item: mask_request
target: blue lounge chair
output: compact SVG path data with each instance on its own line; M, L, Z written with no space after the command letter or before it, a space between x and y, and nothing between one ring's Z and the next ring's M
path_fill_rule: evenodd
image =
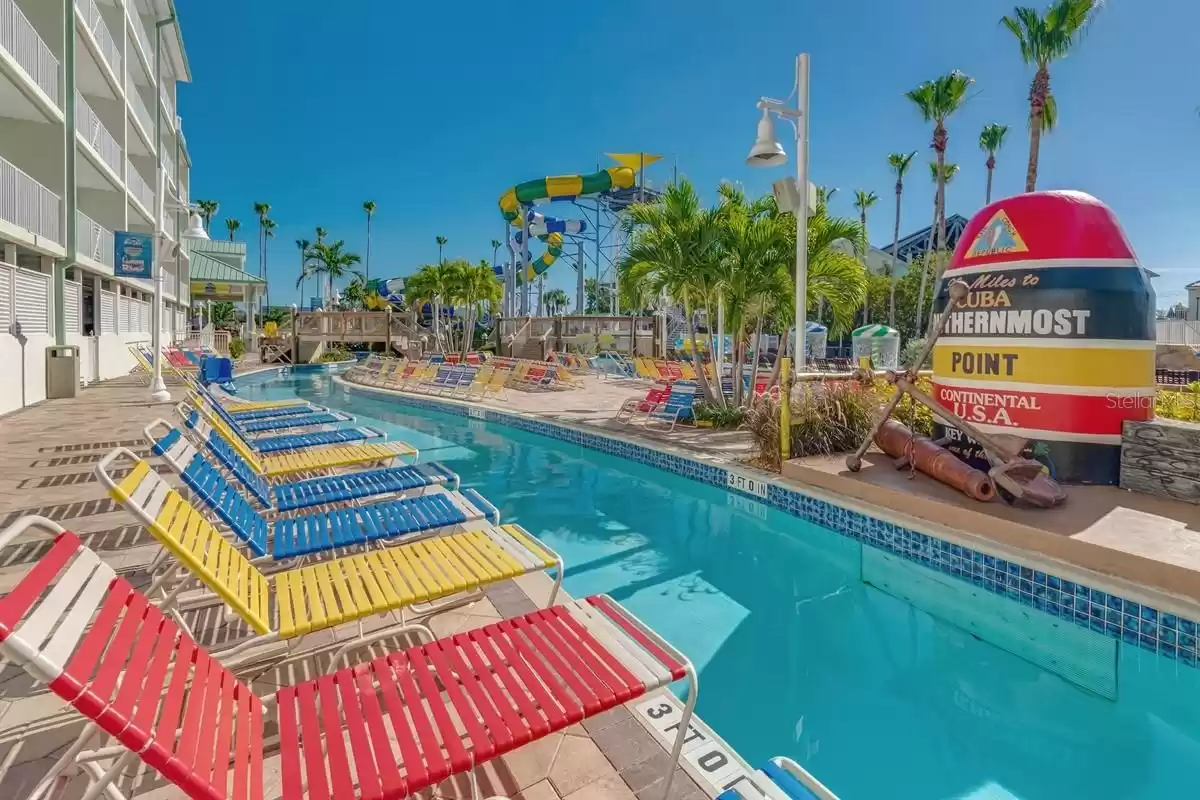
M438 394L453 395L464 392L473 382L478 371L477 366L461 364L455 366L448 377L446 383L437 390Z
M645 424L648 428L653 424L660 424L666 426L668 431L672 431L677 423L694 419L693 406L696 389L695 384L683 381L678 381L672 385L671 392L666 401L660 406L649 412Z
M323 406L309 405L242 411L230 411L231 416L240 423L245 422L293 416L299 416L327 411Z
M366 426L302 433L294 433L282 435L251 438L238 422L219 404L215 404L200 395L193 395L199 402L207 404L209 410L214 412L242 438L247 446L257 453L265 454L323 446L365 441L376 439L386 439L386 433ZM193 408L190 413L196 413L197 409Z
M399 537L407 539L429 535L473 521L486 520L499 525L499 511L471 488L461 493L438 488L418 496L377 502L371 504L308 512L271 520L252 505L224 475L201 454L192 449L193 455L179 475L192 494L231 530L257 556L280 560L327 552ZM145 480L163 479L149 476Z
M290 429L323 426L355 421L353 416L339 412L329 411L306 414L299 414L255 420L237 420L241 431L245 433L258 433Z
M197 381L189 382L189 387L202 395L214 405L219 405L236 420L251 420L292 415L325 412L331 409L301 400L285 401L244 401L232 396L225 387L221 386L224 395L218 395L209 386Z
M763 797L772 800L836 800L836 796L795 762L788 758L778 757L768 761L751 775L749 784L742 782L718 795L717 800L758 800Z
M437 462L367 470L275 483L256 473L251 465L227 442L219 436L205 438L204 446L217 463L233 475L260 507L268 512L286 512L412 491L430 486L443 486L456 491L460 485L458 475ZM177 428L160 418L145 428L144 432L154 454L162 457L181 475L191 468L194 460L203 458Z
M443 364L438 369L432 381L417 384L413 387L418 391L426 393L440 393L457 386L459 368L455 365Z

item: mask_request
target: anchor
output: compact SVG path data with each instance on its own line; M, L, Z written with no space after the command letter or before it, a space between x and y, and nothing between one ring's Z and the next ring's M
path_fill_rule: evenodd
M917 366L925 363L948 322L950 309L964 304L971 290L964 281L956 279L949 283L949 300L936 328L925 344L914 366L900 372L888 371L885 379L896 388L891 397L881 410L870 431L856 451L846 458L847 468L857 473L862 467L862 457L880 433L903 397L907 395L949 425L955 427L982 447L991 467L986 475L998 490L998 494L1010 503L1021 503L1040 508L1052 508L1065 502L1066 494L1062 487L1045 473L1041 463L1022 455L1030 440L1019 436L985 433L955 413L943 407L917 386ZM901 466L910 464L944 482L945 472L925 468L941 455L948 440L942 439L932 442L921 437L924 441L920 450L910 445L901 458Z

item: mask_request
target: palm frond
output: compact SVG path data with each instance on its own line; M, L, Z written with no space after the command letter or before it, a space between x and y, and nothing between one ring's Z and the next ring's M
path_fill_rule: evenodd
M909 153L893 153L888 155L888 163L895 174L898 182L902 182L904 176L909 168L910 164L917 154L917 150Z
M980 134L979 142L979 146L982 151L992 155L1002 148L1009 126L996 123L985 125Z

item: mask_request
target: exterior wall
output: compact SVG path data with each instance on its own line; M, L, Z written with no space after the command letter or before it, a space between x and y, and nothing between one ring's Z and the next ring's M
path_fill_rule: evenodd
M1200 286L1189 286L1188 289L1187 311L1185 319L1191 321L1200 321Z
M37 334L28 337L23 348L15 337L5 332L0 334L0 373L7 377L0 382L0 417L46 399L45 350L55 344L53 335ZM91 381L112 379L127 375L135 368L135 361L127 347L133 343L149 343L151 334L144 332L133 332L87 337L77 334L69 334L66 342L79 348L81 378ZM163 341L168 342L171 336L164 332Z

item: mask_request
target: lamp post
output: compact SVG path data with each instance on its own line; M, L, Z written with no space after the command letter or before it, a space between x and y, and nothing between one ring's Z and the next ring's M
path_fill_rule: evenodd
M164 196L165 185L160 182L158 189L158 201L156 205L159 217L153 251L154 258L152 284L154 288L152 303L152 331L153 369L151 383L151 397L156 402L167 402L171 400L170 394L166 389L161 367L162 352L161 341L162 297L164 260L161 256L171 251L173 258L178 252L178 244L169 244L165 232L161 231L162 218L168 208ZM180 235L183 239L204 240L209 239L202 220L197 210L173 202L171 211L187 210L189 214L188 228ZM159 173L160 179L165 177L160 165ZM211 321L211 305L208 313Z
M756 140L746 159L747 165L755 168L779 166L786 163L788 156L775 137L773 114L791 121L796 134L796 183L798 202L794 210L797 225L796 246L795 311L796 371L800 372L806 364L805 345L807 282L807 223L809 211L808 150L809 94L809 54L800 54L796 57L795 82L792 94L796 99L796 108L791 107L785 102L762 96L756 106L763 112L758 125Z

